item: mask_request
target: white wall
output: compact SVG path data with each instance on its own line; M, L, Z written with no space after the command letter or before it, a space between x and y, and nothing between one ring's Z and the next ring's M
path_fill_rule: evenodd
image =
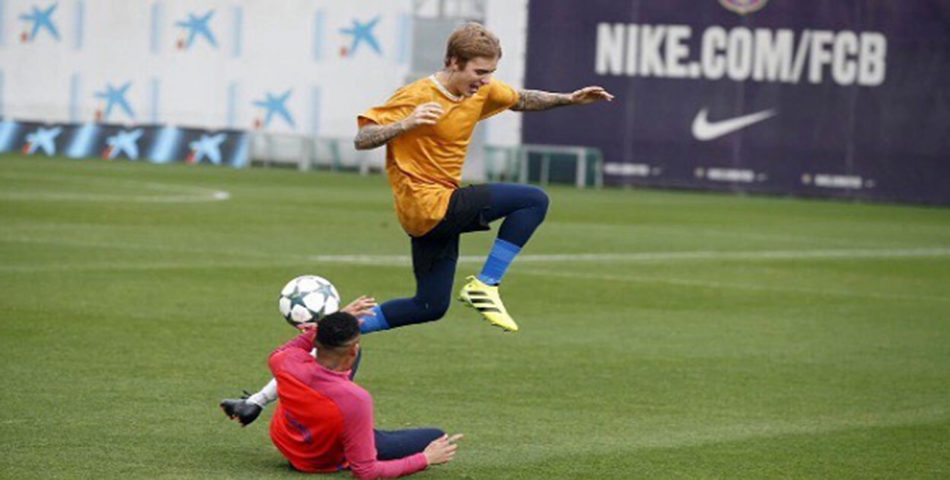
M58 122L100 121L124 124L162 123L210 128L260 129L273 132L347 137L355 133L355 114L386 99L403 81L408 71L413 0L45 0L4 0L0 2L0 114L6 118ZM501 37L506 52L497 76L518 87L523 83L527 0L489 0L486 24ZM520 138L520 115L508 112L486 125L489 144L516 144ZM265 125L267 110L254 103L289 93L285 106L293 124L276 113ZM354 36L344 32L356 22L367 25L376 20L375 26L366 27L380 52L364 41L349 53ZM206 24L214 44L200 31L189 44L189 29L178 24L192 16L199 20L211 12ZM43 23L31 38L36 22L20 18L45 12L50 6L56 6L47 16L58 37ZM128 104L131 113L101 97L111 85Z
M356 113L389 94L405 75L410 34L410 0L372 0L349 1L331 0L230 1L212 0L50 0L4 0L0 14L0 115L13 119L55 121L104 121L112 123L166 123L213 128L228 127L332 136L353 134ZM381 50L377 53L364 41L352 52L347 52L354 38L343 31L358 22L368 24L378 18L376 25L368 29ZM265 100L268 93L276 97L289 92L285 106L293 124L277 115L265 126L266 110L253 102ZM189 31L176 23L213 12L206 24L215 44L199 33L189 45ZM49 17L59 39L45 25L30 39L34 23L19 17L56 5ZM131 114L117 103L107 112L108 102L96 94L105 92L110 83L115 90L128 85L123 97L131 109Z
M517 88L531 87L524 84L527 31L528 0L489 0L487 13L486 26L498 35L502 42L503 54L496 76L506 82ZM521 134L521 113L507 112L493 118L484 124L487 132L486 140L488 144L509 146L520 144Z

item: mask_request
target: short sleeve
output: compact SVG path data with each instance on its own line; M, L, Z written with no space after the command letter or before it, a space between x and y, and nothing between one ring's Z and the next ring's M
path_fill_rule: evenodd
M495 79L489 85L489 92L481 113L480 120L485 119L507 110L519 102L520 98L518 92L511 86L499 80Z
M371 108L358 116L358 126L362 127L370 123L374 123L380 125L388 125L399 121L409 116L419 104L423 103L405 87L396 92L384 105Z

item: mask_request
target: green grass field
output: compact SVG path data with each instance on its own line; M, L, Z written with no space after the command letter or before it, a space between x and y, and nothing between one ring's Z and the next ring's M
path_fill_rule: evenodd
M508 274L502 292L522 331L504 335L458 304L439 322L366 336L359 382L374 394L379 427L437 426L466 434L456 461L419 474L426 479L841 478L950 478L950 209L633 190L584 191L552 186L549 218ZM285 281L307 272L331 278L347 299L366 292L381 300L412 293L407 240L395 219L385 178L341 174L80 161L0 155L0 478L310 478L291 471L270 441L267 428L272 408L246 430L224 418L218 400L261 387L269 378L267 354L294 333L277 314L276 297ZM457 280L477 272L494 235L466 235Z

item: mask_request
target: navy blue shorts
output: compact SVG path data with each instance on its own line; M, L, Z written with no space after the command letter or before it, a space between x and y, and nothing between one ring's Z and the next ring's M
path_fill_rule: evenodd
M485 184L468 186L458 189L452 194L446 214L442 221L426 234L411 239L412 247L413 268L416 275L423 274L429 271L435 263L444 259L453 259L457 261L459 254L459 238L462 233L491 230L486 214L491 206L492 196L489 186Z

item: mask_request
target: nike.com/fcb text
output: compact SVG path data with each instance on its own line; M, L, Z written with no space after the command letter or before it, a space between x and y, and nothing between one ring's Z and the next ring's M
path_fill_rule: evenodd
M750 29L743 27L728 29L717 26L706 28L699 44L699 59L690 51L693 28L685 25L648 25L600 23L597 28L595 71L601 75L719 80L725 78L736 81L776 82L797 84L805 81L816 84L832 81L841 86L878 86L885 82L887 55L887 38L879 32L830 31L826 30Z

